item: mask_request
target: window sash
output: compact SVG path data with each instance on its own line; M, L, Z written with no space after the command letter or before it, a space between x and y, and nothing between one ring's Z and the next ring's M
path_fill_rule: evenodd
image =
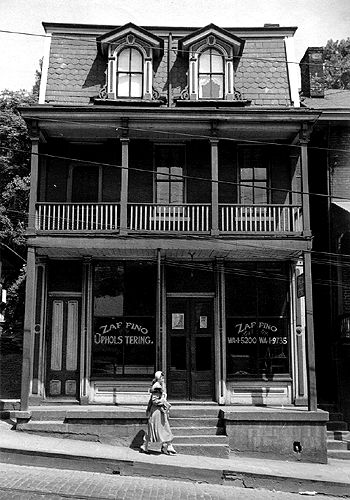
M133 48L125 48L118 54L117 61L116 84L116 97L137 98L141 98L143 94L143 60L142 56L138 50Z
M199 99L222 99L224 96L224 62L223 57L220 52L212 48L209 48L199 55L198 72Z

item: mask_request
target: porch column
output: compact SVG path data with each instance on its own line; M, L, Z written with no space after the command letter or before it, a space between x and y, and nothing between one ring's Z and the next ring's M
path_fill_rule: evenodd
M36 263L35 284L35 297L34 324L33 360L33 378L30 399L30 404L40 404L40 401L44 398L45 350L45 335L46 331L45 324L45 311L47 288L47 263L45 257Z
M37 121L33 121L28 125L28 129L31 141L31 180L30 184L29 205L29 210L27 232L30 235L35 234L36 210L38 183L39 151L38 153L39 143L39 135Z
M23 353L22 370L21 393L21 411L28 411L29 401L29 395L32 388L33 366L34 327L35 292L35 248L29 247L27 251L26 294L23 340Z
M304 279L305 277L303 263L300 259L292 268L292 289L293 303L292 326L294 351L293 378L295 382L294 387L295 406L305 406L308 404L307 397L307 381L306 350L306 342L305 337L306 327L305 323L306 319L305 308L305 292Z
M310 223L310 212L309 193L308 170L308 154L307 149L308 141L307 132L303 131L300 138L299 142L300 148L301 168L302 178L302 200L303 222L303 234L306 236L311 236Z
M306 319L305 317L306 329L306 360L307 366L308 388L308 409L311 411L317 411L316 375L315 356L314 334L313 311L312 281L311 266L311 256L310 252L304 252L304 265L305 299L305 311Z
M225 301L225 273L224 262L221 260L216 260L216 291L215 312L217 328L215 331L215 354L217 403L224 405L226 401L226 324Z
M87 405L89 402L91 363L91 340L92 326L91 322L92 308L92 265L90 257L85 257L83 263L82 305L81 318L81 328L80 363L80 405Z
M219 203L218 186L218 145L219 139L210 139L211 149L211 164L212 186L212 197L211 210L212 214L211 221L211 235L219 235L219 208L218 201Z
M120 235L127 235L127 215L128 209L127 205L128 201L128 165L129 167L128 158L129 142L129 138L121 137L122 151L122 163L121 186L120 209Z

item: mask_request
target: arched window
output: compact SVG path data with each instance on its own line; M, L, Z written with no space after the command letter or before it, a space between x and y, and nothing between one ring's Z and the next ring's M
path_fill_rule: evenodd
M116 86L116 90L117 98L123 97L126 98L141 98L143 95L143 58L140 52L134 48L128 47L120 51L117 57Z
M199 97L201 99L224 99L224 60L222 54L217 50L213 48L208 48L200 54L199 59L198 83Z

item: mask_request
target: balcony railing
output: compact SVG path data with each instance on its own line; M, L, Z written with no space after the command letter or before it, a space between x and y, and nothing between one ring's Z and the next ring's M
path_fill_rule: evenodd
M92 232L115 231L120 229L120 203L37 203L36 208L36 229L40 231L61 232ZM171 232L180 233L209 233L214 227L214 221L212 221L212 207L208 204L187 204L179 205L141 204L128 204L127 211L127 231L133 231L163 233ZM289 205L256 205L252 206L232 204L219 204L218 227L220 234L239 233L282 233L301 232L303 228L301 206Z
M210 231L210 205L198 204L174 205L144 204L130 204L128 207L129 211L128 216L129 224L128 229L135 230L161 232L194 232L198 233Z
M61 231L65 232L76 231L81 231L85 232L92 231L116 231L119 227L119 213L120 211L119 204L105 203L38 203L36 211L36 229L43 231Z
M242 205L220 205L220 216L219 227L220 231L225 233L230 232L272 232L276 233L285 232L300 232L303 230L302 217L302 209L300 206L282 205L256 205L252 206Z

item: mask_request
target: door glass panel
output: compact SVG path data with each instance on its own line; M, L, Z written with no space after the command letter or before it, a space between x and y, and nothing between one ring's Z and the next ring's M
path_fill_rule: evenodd
M211 370L212 359L211 346L211 337L197 337L195 345L196 352L195 359L195 367L196 371L202 371Z
M171 360L170 362L171 366L171 370L186 370L186 337L180 336L173 336L171 339Z

